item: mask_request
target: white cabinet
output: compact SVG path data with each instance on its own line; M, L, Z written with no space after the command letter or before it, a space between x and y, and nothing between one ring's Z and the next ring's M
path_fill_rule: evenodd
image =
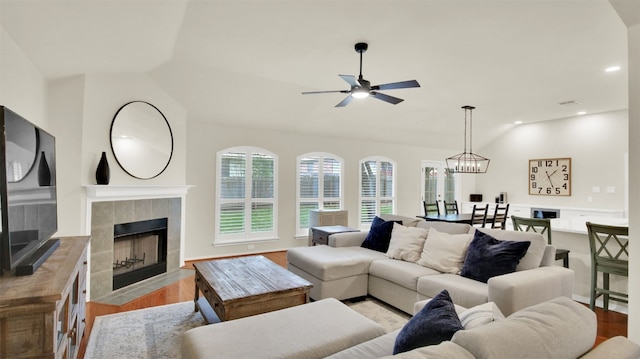
M326 226L334 226L339 225L343 226L348 227L348 210L311 210L309 216L309 227Z

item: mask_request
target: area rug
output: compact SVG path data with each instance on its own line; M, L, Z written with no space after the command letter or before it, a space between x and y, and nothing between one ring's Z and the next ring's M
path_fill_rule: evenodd
M85 359L102 359L125 358L150 359L181 359L180 344L181 334L192 328L206 324L200 313L194 312L193 301L179 303L96 317L85 355ZM361 301L345 301L346 305L382 325L388 332L402 327L409 320L409 315L372 298L367 298Z
M207 324L200 313L194 311L193 301L179 303L96 317L85 354L85 359L101 359L126 358L149 359L166 359L181 358L180 337L186 330Z

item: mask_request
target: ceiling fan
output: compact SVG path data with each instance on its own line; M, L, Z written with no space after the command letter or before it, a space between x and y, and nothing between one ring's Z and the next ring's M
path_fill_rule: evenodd
M302 94L338 93L349 93L347 97L334 107L343 107L349 104L353 98L364 98L369 96L395 105L405 100L391 96L376 91L387 90L407 88L420 87L419 83L415 80L404 81L371 86L369 81L364 79L362 75L362 55L368 48L368 43L357 43L355 46L355 51L360 54L360 73L357 79L351 75L338 75L352 87L348 90L317 91L307 92L302 92Z

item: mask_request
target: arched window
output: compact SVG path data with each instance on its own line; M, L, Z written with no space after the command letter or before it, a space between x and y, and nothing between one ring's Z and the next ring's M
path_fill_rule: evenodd
M395 185L395 170L396 164L389 159L381 157L369 157L360 161L360 226L365 227L369 226L375 216L379 214L388 214L395 213L396 194Z
M309 219L309 211L317 209L342 209L343 201L342 178L343 180L343 160L337 156L329 153L309 153L301 155L297 159L297 174L298 178L297 187L297 219L296 236L308 235Z
M277 156L261 148L247 147L227 148L217 153L217 170L216 235L214 243L218 244L277 239Z

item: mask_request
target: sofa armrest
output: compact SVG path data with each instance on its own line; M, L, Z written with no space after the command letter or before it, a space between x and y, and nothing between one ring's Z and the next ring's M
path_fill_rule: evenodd
M640 346L627 338L622 336L615 336L601 343L588 353L581 357L581 359L607 359L611 358L624 359L635 359L640 357Z
M328 245L332 247L342 247L355 246L359 247L364 241L368 233L369 232L346 232L342 233L338 233L330 235L328 239Z
M490 278L488 282L488 301L493 301L498 306L505 316L507 316L521 309L550 300L559 296L572 297L574 280L575 274L573 270L558 266L550 266L515 272Z

